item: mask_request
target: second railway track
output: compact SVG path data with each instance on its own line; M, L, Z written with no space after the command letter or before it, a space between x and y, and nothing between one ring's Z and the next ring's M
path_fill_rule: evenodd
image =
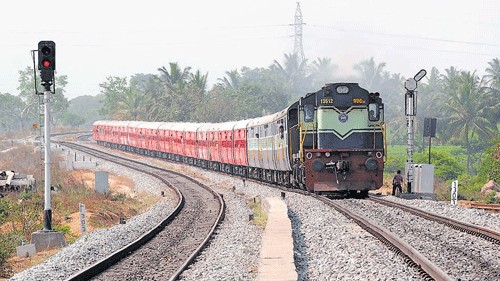
M225 209L222 197L204 185L179 173L142 163L138 161L113 155L84 146L67 142L59 142L64 146L84 152L90 155L123 165L127 167L140 170L158 178L168 185L178 190L179 198L179 204L173 213L161 223L124 248L101 260L89 267L72 276L67 280L87 280L93 277L97 280L115 280L119 279L134 280L175 280L186 267L193 261L196 256L208 242L216 227L223 220Z
M424 271L424 278L439 280L500 280L500 255L498 251L498 232L484 228L475 226L446 218L427 212L378 199L364 200L343 200L334 202L321 198L324 201L352 219L361 226L397 251L402 253L412 260L411 265L419 267Z

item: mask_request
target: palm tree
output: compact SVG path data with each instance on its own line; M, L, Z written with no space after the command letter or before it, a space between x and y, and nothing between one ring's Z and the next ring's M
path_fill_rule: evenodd
M239 88L241 80L241 76L236 68L235 70L227 71L225 72L227 77L221 78L219 78L217 79L223 83L223 88L228 89L232 89L234 90Z
M190 81L198 90L199 88L199 98L203 97L204 93L205 95L207 85L208 73L204 75L201 74L200 70L197 70L195 74L190 73L189 75Z
M488 112L494 105L487 103L487 97L488 93L485 89L485 80L481 79L473 72L458 72L453 68L446 70L447 75L443 76L445 83L450 87L444 88L445 95L441 96L441 107L442 111L447 117L445 120L447 129L451 135L462 139L467 152L467 171L472 174L472 160L471 162L472 148L471 141L476 137L489 139L499 132L497 128L488 118Z
M492 119L496 121L497 124L500 119L500 62L498 58L494 58L491 62L487 63L491 66L486 69L486 73L487 73L484 77L487 83L487 89L486 89L489 93L489 99L491 99L491 103L495 106L492 112Z
M115 118L119 120L145 120L147 115L144 94L132 87L128 87L128 89L121 95L120 95L115 108L113 108L109 114L111 118Z
M157 70L161 72L159 78L168 88L173 89L175 88L179 90L182 90L189 78L191 67L187 67L182 70L180 66L176 63L169 63L170 69L168 70L163 66Z
M296 96L303 95L308 92L312 90L311 84L312 80L307 63L307 59L301 60L296 52L293 54L285 54L284 67L278 61L274 60L274 64L271 66L271 70L277 72L284 80L291 92L292 93L291 98L295 98Z
M369 59L371 60L366 60L354 66L354 69L361 75L359 84L363 87L369 89L372 91L381 91L382 77L384 74L383 70L387 63L383 63L376 64L373 57Z
M492 90L496 91L496 92L500 91L500 61L497 57L490 62L488 63L490 67L486 68L486 73L488 73L484 76L486 80L486 82Z
M330 83L334 81L333 76L334 72L338 69L338 66L332 63L330 58L317 58L317 60L313 62L313 75L316 87L319 88L323 86L327 83Z

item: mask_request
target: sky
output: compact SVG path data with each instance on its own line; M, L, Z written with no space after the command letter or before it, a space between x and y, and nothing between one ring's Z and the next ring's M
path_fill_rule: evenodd
M294 22L297 2L289 0L253 0L249 1L229 0L196 1L192 0L134 1L124 0L48 1L17 0L3 6L0 18L0 93L18 94L19 71L33 65L31 50L37 49L38 41L51 40L56 43L56 75L67 75L66 97L70 99L83 95L96 95L102 89L98 86L110 76L129 77L138 73L158 74L157 68L176 62L182 67L189 66L208 75L209 88L228 71L244 67L267 67L275 61L283 62L284 55L294 51ZM482 75L492 59L500 57L500 0L422 0L418 1L396 0L301 0L300 5L303 18L303 47L306 58L310 61L326 57L339 66L339 74L344 77L354 74L353 65L373 57L376 63L386 63L385 70L410 78L423 68L429 71L435 65L441 72L452 66Z

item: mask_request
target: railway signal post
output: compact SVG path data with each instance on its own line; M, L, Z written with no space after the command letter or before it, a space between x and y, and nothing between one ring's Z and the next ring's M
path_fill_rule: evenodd
M51 87L54 83L55 59L55 43L52 41L40 41L38 44L38 69L40 70L41 84L44 88L43 96L44 110L44 144L45 148L44 157L44 175L45 179L44 190L44 227L42 231L32 233L32 242L35 246L37 252L51 248L65 246L66 244L63 233L52 230L51 190L51 164L50 121L50 103L52 92Z
M417 99L416 94L417 82L421 80L426 74L426 70L422 69L412 78L410 78L405 81L404 86L407 91L405 95L405 113L407 121L407 153L408 157L407 162L407 192L412 194L412 184L414 181L414 174L413 159L412 157L414 149L414 120L416 115L417 109Z

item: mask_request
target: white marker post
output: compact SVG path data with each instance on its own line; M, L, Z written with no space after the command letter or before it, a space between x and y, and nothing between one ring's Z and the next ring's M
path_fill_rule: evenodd
M451 205L452 207L456 207L457 206L458 190L458 180L456 180L452 182L451 193Z
M82 235L86 233L87 232L86 221L86 212L85 205L81 203L79 205L80 215L81 231Z

